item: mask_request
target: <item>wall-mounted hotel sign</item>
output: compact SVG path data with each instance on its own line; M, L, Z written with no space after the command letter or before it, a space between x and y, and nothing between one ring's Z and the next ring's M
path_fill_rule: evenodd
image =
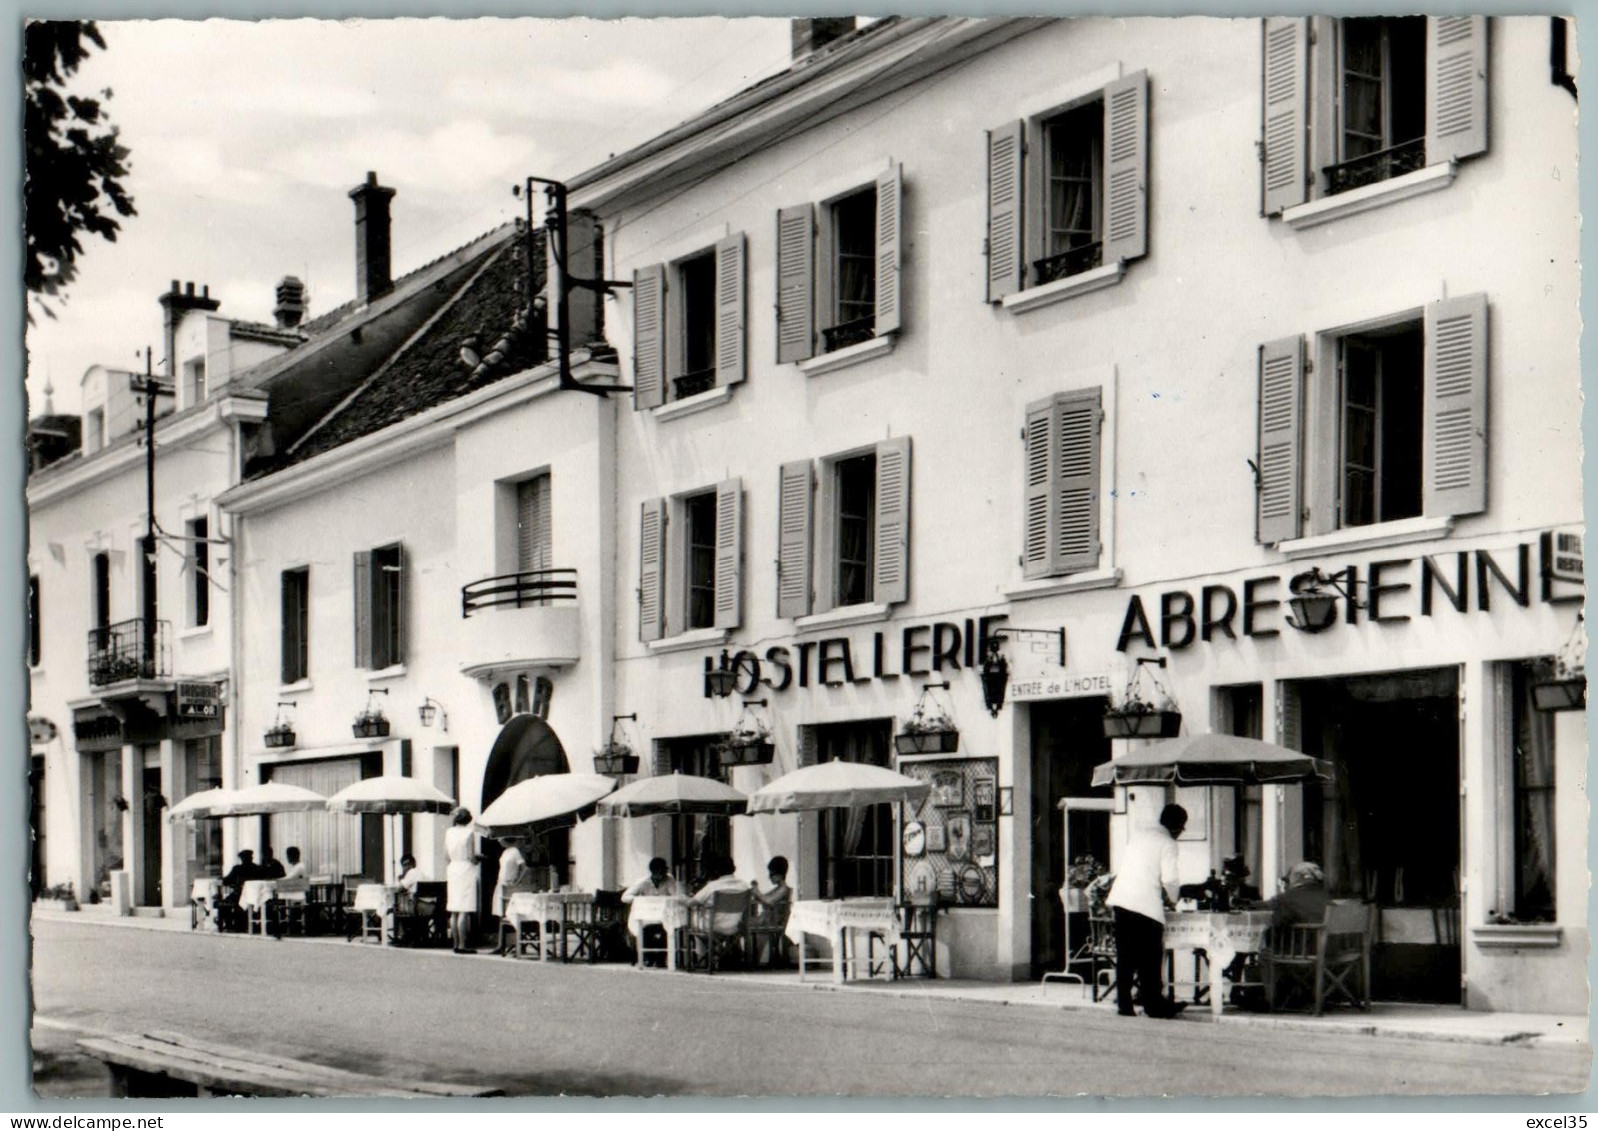
M1582 602L1580 536L1549 530L1534 541L1502 549L1477 549L1371 561L1362 566L1348 565L1329 573L1360 600L1342 600L1344 624L1356 625L1362 617L1375 624L1397 624L1447 609L1456 613L1489 612L1508 603L1527 609L1534 601L1556 605ZM1115 647L1123 653L1134 643L1150 648L1178 650L1217 638L1275 637L1291 624L1285 611L1295 578L1311 568L1307 563L1299 568L1242 580L1241 585L1209 584L1195 592L1178 588L1150 596L1148 608L1139 594L1130 597Z
M121 721L108 711L98 708L74 710L73 731L75 748L80 752L118 750L123 744L123 729Z
M184 681L176 683L174 715L179 719L195 720L220 718L222 709L222 686L220 682L210 681Z
M1075 673L1061 670L1055 674L1028 678L1012 679L1009 685L1009 697L1011 701L1031 701L1093 696L1109 696L1112 688L1111 675L1107 672Z

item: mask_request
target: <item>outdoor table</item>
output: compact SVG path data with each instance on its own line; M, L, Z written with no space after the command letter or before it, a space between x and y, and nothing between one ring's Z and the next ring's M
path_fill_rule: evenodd
M1222 973L1239 954L1257 954L1272 920L1270 909L1227 913L1207 911L1167 911L1163 944L1167 950L1205 950L1208 963L1208 987L1212 1014L1219 1018L1223 1005Z
M254 933L255 924L259 922L262 935L266 934L267 906L276 896L276 882L272 880L248 880L243 883L240 890L239 907L244 911L246 918L246 934Z
M191 888L191 929L199 929L203 921L207 929L214 931L220 929L216 912L223 889L221 877L203 877L193 880Z
M593 902L593 894L582 892L514 892L506 904L504 917L514 925L519 955L522 924L537 923L540 936L540 957L545 961L553 961L558 947L560 959L567 958L565 937L568 920L568 907ZM551 923L558 924L557 931L552 937L549 927Z
M642 943L642 929L648 925L660 925L666 932L667 970L676 969L677 932L688 925L688 897L674 895L639 895L630 902L627 923L628 932L637 940L638 968L644 968L644 953Z
M390 922L395 910L399 887L373 883L362 883L357 888L351 909L361 916L363 936L367 933L367 926L371 916L376 917L379 936L386 945L393 945L394 937Z
M871 937L880 937L891 952L900 940L898 913L892 898L859 898L861 899L796 901L792 904L785 933L798 949L800 978L803 982L806 965L803 935L809 934L827 938L831 944L834 980L839 983L845 982L848 964L859 961L849 954L854 935L866 932L869 964ZM888 968L891 977L892 965L890 960Z

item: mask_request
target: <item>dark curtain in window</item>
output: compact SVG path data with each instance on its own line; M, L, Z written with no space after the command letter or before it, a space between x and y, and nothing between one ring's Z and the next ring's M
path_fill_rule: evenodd
M1555 920L1555 790L1552 715L1536 710L1532 703L1530 670L1524 665L1516 670L1514 744L1515 840L1515 917L1523 922Z

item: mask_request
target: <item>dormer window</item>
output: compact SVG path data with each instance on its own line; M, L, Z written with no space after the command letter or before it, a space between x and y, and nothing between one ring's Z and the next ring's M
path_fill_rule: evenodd
M200 404L206 399L207 389L206 359L203 356L184 362L182 372L183 401L185 407Z

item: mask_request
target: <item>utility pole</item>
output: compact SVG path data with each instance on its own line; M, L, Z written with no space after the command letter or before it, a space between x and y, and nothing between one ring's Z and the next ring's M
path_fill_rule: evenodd
M154 440L155 398L161 388L154 377L152 348L145 349L146 373L142 385L135 385L133 390L143 396L145 413L143 442L145 447L147 523L145 536L142 541L142 571L141 676L146 679L155 677L156 642L158 606L155 563L157 548L155 514L155 479Z

